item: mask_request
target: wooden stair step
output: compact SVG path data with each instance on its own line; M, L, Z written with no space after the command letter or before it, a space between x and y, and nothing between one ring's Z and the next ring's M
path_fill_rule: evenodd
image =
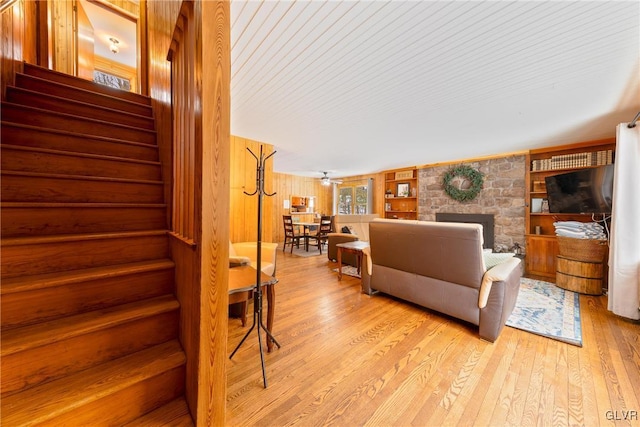
M174 262L168 259L146 261L46 274L16 277L3 279L0 294L2 325L3 331L31 324L55 319L68 315L73 315L173 293Z
M164 190L163 181L138 180L104 177L97 177L73 175L35 173L29 172L2 171L1 173L2 180L1 185L2 193L0 197L3 202L38 202L44 200L60 203L105 203L109 202L124 203L164 203Z
M151 161L158 161L158 149L157 145L124 140L108 137L87 135L67 130L51 129L10 122L3 120L0 132L2 141L16 145L59 150L80 153L112 156Z
M101 120L85 118L63 113L3 101L1 105L2 107L2 120L47 128L63 130L71 129L75 132L90 135L108 137L150 144L155 144L156 138L156 132L153 130L144 129Z
M77 86L69 85L55 81L21 73L16 73L16 86L56 96L101 106L152 118L152 109L150 105L132 101L111 95L88 90Z
M173 261L166 259L155 260L92 268L49 274L36 275L32 276L3 279L0 289L0 296L4 297L10 294L44 289L79 283L94 280L117 277L126 275L163 269L169 269L174 267Z
M167 227L166 213L167 204L151 203L58 203L3 202L0 211L0 229L3 237L14 237L40 235L50 235L130 231L162 229Z
M169 295L112 307L71 316L60 319L14 329L3 331L0 355L3 359L10 355L75 337L88 334L97 330L111 327L162 312L177 310L179 306L178 302L173 295Z
M139 160L102 155L78 153L51 149L29 147L7 144L6 140L0 147L2 154L0 158L2 170L86 176L107 177L159 181L161 178L160 163L143 160Z
M3 397L25 389L155 345L177 338L179 321L179 304L172 294L107 308L13 329L3 332L2 352L3 380L1 385Z
M7 238L3 239L3 261L0 266L3 279L26 275L36 275L103 266L168 258L170 254L167 234L167 230L150 230L143 231L50 236L36 236Z
M144 129L155 130L155 123L153 118L148 116L142 116L127 112L97 105L60 97L19 87L8 86L6 90L6 99L8 102L30 106L45 110L50 110L55 112L69 114L78 117L84 117Z
M151 98L147 96L110 87L63 73L34 65L28 63L24 63L23 72L25 74L79 88L96 93L110 96L149 106L151 105Z
M184 375L185 355L176 339L56 380L26 390L3 398L0 405L3 416L3 424L14 426L28 426L43 423L62 425L66 423L70 425L120 425L135 419L180 396L184 390Z
M126 424L125 427L160 427L164 426L179 427L193 427L194 423L191 417L189 409L185 399L181 397L172 401L153 411Z

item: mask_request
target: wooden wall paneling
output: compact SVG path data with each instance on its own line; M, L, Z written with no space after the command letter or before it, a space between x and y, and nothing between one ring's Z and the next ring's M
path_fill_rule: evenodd
M160 160L162 164L163 181L165 186L165 200L171 200L171 189L173 177L172 162L172 133L171 110L171 72L170 63L166 59L173 29L180 7L180 2L166 1L152 1L147 3L148 64L149 94L151 96L155 119ZM168 203L167 218L171 218L171 207Z
M46 45L47 40L46 29L42 29L41 22L46 23L46 3L39 1L18 0L13 2L4 2L0 22L2 38L1 37L0 53L1 57L0 62L1 98L5 100L7 84L13 84L15 73L22 71L22 61L46 66L46 63L40 63L40 55L47 52ZM39 43L45 43L45 47L40 47Z
M34 63L45 68L49 68L49 40L48 17L48 7L47 0L38 0L31 2L35 8L35 18L34 27L36 28L35 53Z
M305 177L279 173L273 173L274 189L277 193L273 201L272 226L274 237L274 242L280 243L284 241L284 233L282 221L282 216L289 213L289 209L284 208L284 202L290 199L291 195L310 196L316 196L316 213L332 215L333 190L333 186L326 187L322 186L319 178L311 177Z
M51 28L53 53L53 69L66 74L75 75L75 56L74 51L75 35L73 29L74 15L73 8L76 1L51 1L50 6L51 20L52 24Z
M1 82L2 98L4 101L6 94L6 86L13 83L15 74L19 69L19 64L23 59L23 52L25 40L25 21L23 18L25 15L25 0L20 0L3 10L1 17L1 33L2 37L1 42Z
M138 60L138 70L139 90L142 95L149 95L148 74L148 37L146 29L147 29L147 0L140 0L139 3L138 22L137 29L139 49Z
M21 2L17 2L13 6L9 7L3 11L0 17L0 27L2 39L0 48L2 57L0 70L1 76L2 101L6 99L6 85L13 83L14 77L14 63L16 59L14 56L14 47L21 49L22 44L21 33L17 31L14 25L14 18L19 11L17 9L21 7ZM20 57L23 55L20 53Z
M22 60L33 64L37 64L38 24L38 4L34 1L24 1L24 24L22 30L24 35L24 39L22 49Z
M195 19L203 25L198 32L201 36L198 40L198 51L202 52L201 59L202 63L198 65L196 78L202 85L202 191L201 276L200 284L202 295L201 302L199 383L196 425L226 425L226 378L228 322L228 272L230 148L230 5L226 0L196 2L196 10L201 9L201 20Z
M251 241L257 241L257 222L258 200L256 196L246 196L243 191L252 192L256 190L256 162L254 158L247 150L248 147L256 156L260 156L260 147L263 147L265 157L273 152L273 145L236 136L231 136L230 199L230 238L232 242ZM271 219L273 215L273 208L275 204L274 197L263 197L263 213L262 240L266 242L273 242L275 238ZM273 157L265 163L265 191L270 193L274 191L273 176Z
M78 30L77 55L77 76L84 79L93 80L94 69L95 65L94 52L94 29L82 5L79 1L77 4L77 26ZM105 57L103 60L107 61Z
M179 1L149 1L147 5L148 63L149 94L152 100L156 125L160 161L162 165L165 199L167 203L167 218L171 218L171 210L173 171L171 97L171 69L167 57L173 30L181 5ZM200 311L200 287L195 285L200 281L200 265L199 252L182 241L175 239L171 241L172 257L176 265L175 272L176 294L181 306L180 319L180 340L187 357L185 391L187 403L193 416L197 413Z
M230 136L230 208L229 212L230 222L230 240L233 242L248 241L244 238L245 232L243 229L245 218L245 208L246 208L244 191L246 172L246 164L247 156L245 152L245 139L237 136Z
M121 0L88 0L96 3L101 4L105 6L124 17L129 18L137 19L143 6L143 1Z

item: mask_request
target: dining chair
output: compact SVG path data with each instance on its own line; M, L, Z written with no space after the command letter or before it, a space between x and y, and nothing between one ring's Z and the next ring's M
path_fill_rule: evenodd
M291 253L292 253L294 243L299 249L300 245L300 240L305 238L303 235L298 233L295 226L291 215L283 215L283 219L285 238L283 246L283 252L285 251L287 244L291 245Z
M310 234L305 236L305 249L308 250L309 246L317 246L319 249L321 255L322 253L322 246L328 242L328 234L331 233L332 225L331 216L322 216L319 225L315 234Z

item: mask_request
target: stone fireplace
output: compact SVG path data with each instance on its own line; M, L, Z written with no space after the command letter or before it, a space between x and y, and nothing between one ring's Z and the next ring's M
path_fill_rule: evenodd
M439 222L473 223L477 223L483 225L483 248L488 249L494 249L494 215L490 214L478 214L456 213L444 213L438 212L436 215L436 221Z
M491 158L463 163L481 172L484 176L483 188L476 199L464 202L457 201L449 197L444 191L442 184L443 175L451 168L449 164L426 166L419 170L419 184L418 219L426 221L436 221L436 214L441 213L476 214L485 214L493 217L494 225L494 231L491 235L493 245L486 235L484 246L493 248L497 252L506 252L517 243L523 248L525 245L525 186L526 160L524 155L508 155L503 157Z

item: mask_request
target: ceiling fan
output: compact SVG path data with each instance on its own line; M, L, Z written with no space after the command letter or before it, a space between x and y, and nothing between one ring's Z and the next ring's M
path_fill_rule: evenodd
M328 172L323 171L323 176L321 179L321 184L324 186L328 186L332 184L342 184L342 180L333 180L328 177Z

